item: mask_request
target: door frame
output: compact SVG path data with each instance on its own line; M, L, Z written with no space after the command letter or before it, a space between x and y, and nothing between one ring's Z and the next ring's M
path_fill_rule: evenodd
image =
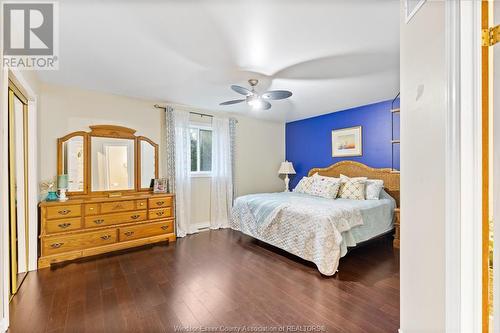
M445 186L446 190L445 247L445 301L446 331L455 332L480 332L482 328L482 168L482 141L481 96L481 1L446 1L445 10L446 96L446 171Z

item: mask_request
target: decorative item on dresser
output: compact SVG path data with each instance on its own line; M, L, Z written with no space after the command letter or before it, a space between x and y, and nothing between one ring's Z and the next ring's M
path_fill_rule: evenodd
M146 137L134 136L135 130L123 127L110 125L91 126L91 132L73 132L58 140L58 174L67 175L68 193L69 199L63 202L45 201L40 203L41 216L39 268L47 267L51 264L162 241L175 241L174 194L153 193L149 187L151 179L158 178L158 145Z
M393 247L399 249L400 247L400 208L396 208L394 211L395 219L394 224L395 230L393 243Z
M59 195L59 201L65 201L68 199L66 195L66 193L68 185L68 175L64 174L58 176L58 186L60 194Z

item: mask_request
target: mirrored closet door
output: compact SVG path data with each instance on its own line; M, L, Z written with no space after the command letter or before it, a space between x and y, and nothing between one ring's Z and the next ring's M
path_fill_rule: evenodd
M28 194L28 133L27 129L28 111L28 105L27 100L12 82L9 82L9 111L8 115L9 169L9 216L10 226L9 230L10 244L10 290L11 296L15 295L18 291L28 272L28 204L27 196Z

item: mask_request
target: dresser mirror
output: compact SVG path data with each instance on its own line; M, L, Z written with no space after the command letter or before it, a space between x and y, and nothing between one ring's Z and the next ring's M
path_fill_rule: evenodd
M90 126L91 132L77 132L71 133L62 138L58 139L58 174L68 174L68 195L104 194L108 192L128 192L149 191L151 180L158 177L158 145L147 137L135 136L135 130L125 127L110 125Z
M141 176L139 179L139 187L141 190L150 189L151 179L157 178L157 173L158 167L157 163L158 159L157 152L158 154L158 146L152 141L145 137L140 137L138 138L140 150L139 148L140 155L139 158L140 163L139 168Z
M62 138L58 138L58 167L57 174L68 174L68 193L81 194L85 194L87 190L85 185L86 177L86 173L87 147L87 132L75 132L69 134Z
M104 137L91 137L91 192L130 190L134 190L135 186L135 140L131 139L112 138Z

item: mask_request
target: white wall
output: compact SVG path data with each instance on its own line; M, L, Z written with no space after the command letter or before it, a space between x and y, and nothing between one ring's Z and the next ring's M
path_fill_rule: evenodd
M427 1L407 25L402 12L401 16L401 56L401 175L401 243L400 258L401 312L400 323L402 332L445 332L445 189L445 93L446 89L445 54L445 4L440 1Z
M235 118L239 121L237 126L236 133L235 176L236 195L239 196L251 193L284 191L284 182L278 175L278 171L280 164L285 159L285 126L284 122L277 122L265 121L247 117L239 116Z
M153 107L155 102L75 88L46 84L42 84L39 117L39 129L38 134L40 151L39 158L39 173L41 181L56 176L57 170L57 139L73 131L90 131L89 125L107 124L125 126L137 130L136 135L147 136L156 143L161 144L161 123L163 119L162 111Z

